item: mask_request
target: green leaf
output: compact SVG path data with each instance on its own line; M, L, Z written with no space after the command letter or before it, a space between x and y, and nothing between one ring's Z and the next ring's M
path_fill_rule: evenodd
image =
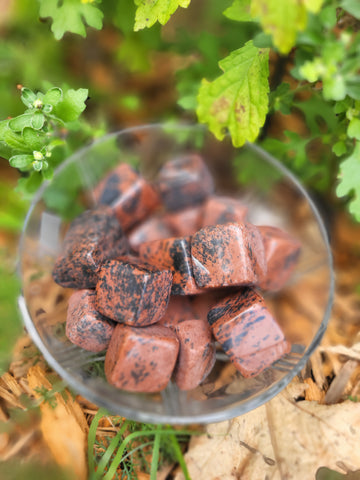
M346 86L344 76L337 74L329 78L325 78L323 81L323 95L326 100L337 100L335 101L343 100L346 96Z
M11 130L15 132L20 132L26 127L30 127L33 115L33 113L25 113L27 114L20 115L10 120L8 124Z
M341 141L338 141L333 145L332 150L335 155L339 157L343 155L347 152L347 150L345 142Z
M88 90L81 88L77 90L70 89L63 95L63 99L55 106L53 110L53 114L58 117L64 122L68 122L76 120L84 110L85 110L86 106L85 102L88 97Z
M356 100L360 100L360 81L356 82L349 82L349 80L346 84L346 90L348 95L352 98Z
M34 92L33 92L29 89L25 87L24 86L21 90L21 99L24 104L29 108L29 107L33 107L33 103L36 99L36 96Z
M324 0L303 0L303 2L305 6L308 11L315 14L319 12L322 6Z
M274 44L282 54L287 54L295 44L297 32L304 30L307 22L307 10L303 2L296 0L252 0L251 5L251 15L259 20L265 33L272 35Z
M2 136L3 140L4 141L13 149L19 152L22 152L27 153L29 150L25 143L23 138L21 134L14 132L9 128L8 129L4 131Z
M55 87L50 89L46 92L46 93L43 98L43 103L52 105L53 107L58 104L61 100L63 96L63 93L61 88Z
M343 0L340 5L341 7L353 16L358 19L360 19L360 4L358 1L352 0Z
M357 142L353 152L349 157L340 164L339 183L336 189L336 193L338 197L343 197L348 195L352 195L349 204L349 212L355 217L357 221L360 221L360 142Z
M161 25L165 25L170 18L172 14L176 11L179 6L185 8L190 4L190 0L134 0L137 7L135 18L134 30L137 31L147 27L150 27L158 21Z
M40 0L40 17L51 17L53 20L51 28L57 40L61 39L66 32L78 34L84 38L86 35L85 24L99 30L102 28L103 13L93 4L83 2L80 0Z
M42 112L38 111L33 114L31 119L30 126L36 130L40 130L43 126L45 121L45 117Z
M233 0L232 5L226 9L223 13L229 19L238 21L243 22L252 21L253 19L251 15L250 10L251 0Z
M28 155L24 154L26 155L18 155L12 156L9 160L10 165L15 168L23 168L27 167L31 164L34 159L32 155Z
M23 131L23 138L26 144L29 148L30 150L35 151L33 150L39 151L43 147L46 142L46 135L29 127L25 127Z
M261 127L264 123L268 109L268 94L269 90L268 79L269 70L268 65L268 50L257 49L250 40L245 46L233 52L219 63L220 68L225 72L211 83L204 79L199 90L197 114L200 122L208 124L210 129L218 139L222 139L229 129L233 143L237 147L242 145L247 141L254 141L258 135Z
M358 118L352 118L349 124L347 131L347 135L351 138L356 138L354 139L360 140L360 119Z

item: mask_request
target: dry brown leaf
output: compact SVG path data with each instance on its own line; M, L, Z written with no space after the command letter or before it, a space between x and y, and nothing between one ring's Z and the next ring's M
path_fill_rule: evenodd
M87 480L87 474L86 452L87 440L87 425L86 420L80 408L75 400L73 400L69 392L65 390L66 402L60 393L55 393L56 405L54 408L44 401L39 405L42 413L41 424L41 428L44 439L58 464L74 472L74 477L78 480ZM28 379L29 385L35 396L40 397L36 391L37 387L44 387L49 390L53 387L47 379L43 370L38 365L30 368L28 375Z
M285 390L265 405L233 420L207 426L207 436L192 438L189 450L185 456L191 479L200 480L262 480L266 478L273 480L283 480L314 479L318 468L324 466L334 469L342 462L350 471L357 470L360 465L360 451L359 447L360 429L360 404L349 401L329 406L307 401L295 402ZM175 480L183 480L183 473L178 473Z

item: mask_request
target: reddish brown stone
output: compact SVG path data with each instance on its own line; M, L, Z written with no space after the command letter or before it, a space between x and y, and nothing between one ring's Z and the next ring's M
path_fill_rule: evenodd
M193 319L180 322L176 325L174 331L180 343L180 348L178 360L174 373L174 379L180 390L190 390L197 387L208 375L211 371L215 363L216 357L215 343L212 338L211 331L207 322L200 319Z
M130 245L134 250L138 250L140 244L142 243L160 239L168 238L174 235L164 216L153 216L143 222L137 226L128 234L128 238Z
M234 364L244 376L252 376L261 372L290 349L290 345L285 341L284 334L266 306L263 297L252 288L245 288L240 291L224 299L211 309L208 315L208 320L215 337ZM260 354L257 361L257 353L268 351L268 356Z
M194 278L199 287L219 287L235 285L245 285L258 284L266 272L265 253L261 235L257 227L248 223L229 223L221 225L204 227L191 238L191 254Z
M267 265L267 272L265 276L262 280L259 285L262 289L275 291L282 289L289 279L295 268L301 251L301 245L299 241L286 232L278 228L269 226L261 226L259 227L263 240Z
M173 275L173 283L171 293L175 295L182 295L195 294L203 291L196 284L193 276L190 252L190 241L189 237L177 238L174 237L166 239L144 243L139 246L139 257L145 262L155 266L160 269L169 269Z
M87 289L75 291L69 299L66 326L66 334L70 341L81 348L94 352L99 352L105 350L108 346L115 327L114 322L100 314L96 309L95 304L95 291Z
M85 211L72 222L64 238L62 253L56 261L53 271L53 277L56 282L64 287L75 288L92 288L96 286L98 272L103 262L108 259L127 253L129 246L126 238L121 227L115 217L111 208L106 206L102 206L93 210Z
M104 315L118 322L133 326L146 326L157 322L164 314L168 304L172 282L172 275L170 271L166 270L160 271L149 265L142 266L138 261L132 263L122 260L109 260L103 264L100 270L96 287L96 305L99 311Z
M203 159L198 154L190 154L176 158L165 163L158 173L156 184L161 197L166 208L171 211L180 210L186 207L201 203L210 194L214 192L214 184L213 179Z
M180 347L178 359L174 372L174 379L178 387L182 390L189 390L195 388L205 379L212 369L216 359L215 354L215 346L209 325L206 318L201 319L197 318L196 314L192 308L191 303L187 297L172 296L165 314L159 323L172 329L175 333L180 343Z
M177 337L170 329L163 326L156 325L140 328L131 327L126 325L118 324L115 329L105 358L105 374L108 382L118 388L134 392L157 392L163 390L169 382L177 359L179 344Z
M209 197L204 204L202 222L202 227L227 223L231 222L238 223L242 223L246 221L248 209L245 205L235 198L223 196L214 196Z
M169 213L164 216L168 225L171 229L174 235L183 237L192 235L201 228L201 221L203 210L202 205L198 206L195 205L179 211Z
M244 377L248 378L256 376L284 355L290 352L291 347L290 343L285 340L283 340L272 346L249 355L241 357L231 356L231 361L237 369L241 372Z
M192 307L192 305L188 297L176 296L171 295L168 305L164 315L158 323L167 327L173 328L180 322L193 319L197 317Z
M160 203L159 197L154 189L134 168L127 164L123 163L115 169L103 180L99 184L94 191L94 197L99 204L105 204L111 206L114 210L117 218L124 230L126 231L141 221L158 207Z

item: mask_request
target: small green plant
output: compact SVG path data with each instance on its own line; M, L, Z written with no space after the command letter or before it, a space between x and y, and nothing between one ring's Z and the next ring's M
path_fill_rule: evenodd
M26 108L24 113L16 117L7 119L0 122L0 156L9 160L10 165L20 170L24 174L20 181L20 186L23 192L30 193L36 191L43 179L48 180L52 178L54 169L64 158L64 149L56 151L57 147L65 147L65 137L70 130L79 130L79 125L75 123L85 108L85 104L88 94L87 89L68 89L64 92L60 87L52 87L45 93L33 91L20 85L21 99Z
M154 425L118 418L119 422L117 433L106 446L100 444L96 440L96 433L100 419L108 414L104 409L99 409L90 426L88 441L89 480L111 480L115 478L133 480L137 478L136 471L144 471L150 474L150 480L156 480L158 470L162 464L177 462L182 469L186 480L190 479L182 452L181 445L187 443L190 435L202 433L190 430L179 430L167 425ZM102 447L103 452L101 456L95 456L96 447ZM151 458L144 453L147 448L151 450ZM120 467L121 474L117 474ZM114 422L116 417L111 417Z

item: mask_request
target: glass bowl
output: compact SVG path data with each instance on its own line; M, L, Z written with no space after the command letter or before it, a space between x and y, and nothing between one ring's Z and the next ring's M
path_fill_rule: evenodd
M44 184L37 193L28 212L21 238L19 268L22 284L22 293L19 299L19 305L27 331L49 364L67 383L73 390L98 405L107 408L109 412L142 422L180 424L217 422L229 419L247 412L266 402L283 389L304 366L319 343L326 328L332 305L334 282L331 253L324 224L316 207L308 194L295 177L280 163L257 146L249 144L240 149L233 148L229 138L219 143L203 126L165 125L134 127L108 135L76 153L60 166L50 184ZM280 227L300 240L302 248L298 264L286 286L279 292L266 294L265 299L292 346L291 351L257 376L245 379L233 366L222 352L218 351L216 363L208 378L195 389L181 392L172 381L162 392L153 394L132 393L118 389L107 383L103 373L104 354L91 353L70 343L65 334L67 302L72 290L60 287L52 280L52 268L59 253L66 228L70 220L84 210L94 206L93 188L119 161L134 164L145 177L151 180L164 162L182 153L197 152L205 159L215 179L216 193L238 198L248 206L250 222L256 225L268 225Z

